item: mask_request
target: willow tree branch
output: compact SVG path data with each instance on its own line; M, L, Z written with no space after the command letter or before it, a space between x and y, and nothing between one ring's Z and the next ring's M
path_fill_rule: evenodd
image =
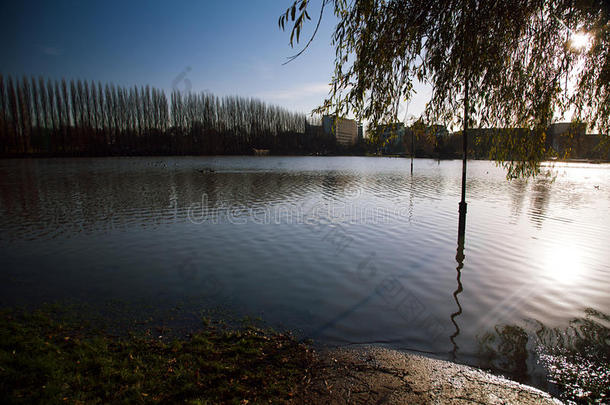
M312 35L307 43L304 48L300 50L297 54L287 57L288 60L285 62L281 65L285 65L289 63L297 58L302 54L303 54L313 41L320 26L323 15L324 9L326 4L326 0L322 0L322 5L317 23L314 31ZM293 31L295 28L297 27L293 27Z

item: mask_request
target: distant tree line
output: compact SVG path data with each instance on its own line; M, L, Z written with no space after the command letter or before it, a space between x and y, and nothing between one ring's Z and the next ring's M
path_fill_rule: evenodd
M78 80L46 80L42 77L14 79L0 75L0 152L5 156L49 155L88 156L178 154L251 154L254 149L268 149L273 153L307 154L333 151L335 147L334 137L315 131L305 131L308 126L305 114L291 112L280 107L269 105L259 100L234 96L218 97L210 93L172 92L169 101L164 91L146 86L125 87Z

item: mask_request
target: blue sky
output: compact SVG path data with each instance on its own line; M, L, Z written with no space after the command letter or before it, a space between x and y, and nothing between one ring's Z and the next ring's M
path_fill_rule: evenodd
M210 91L218 95L238 95L258 98L296 111L309 112L324 100L333 71L334 51L331 45L331 34L336 21L331 12L326 13L316 39L305 54L286 65L282 65L286 57L297 52L288 45L289 33L280 31L277 25L278 16L291 4L292 0L220 1L191 1L177 2L153 0L143 1L25 1L4 1L0 6L0 30L2 34L0 72L6 75L31 75L58 78L93 80L129 86L147 84L170 91L173 81L183 76L188 81L179 81L177 88L186 88L189 81L193 91ZM416 98L411 104L410 112L420 110L423 105L422 99ZM301 37L307 39L315 24L310 21ZM314 19L319 12L319 2L314 3L310 13Z

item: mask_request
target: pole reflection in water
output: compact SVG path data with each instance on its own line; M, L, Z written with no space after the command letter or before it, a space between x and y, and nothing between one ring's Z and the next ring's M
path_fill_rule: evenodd
M458 347L455 341L460 332L460 328L455 319L462 313L462 308L459 301L458 296L463 290L461 279L461 271L463 267L465 257L464 253L465 237L466 211L460 209L459 216L458 241L456 260L458 264L456 268L457 274L457 287L453 294L458 310L451 315L451 321L455 327L455 332L450 337L453 348L451 352L452 359L455 360Z
M461 270L463 267L464 257L464 245L467 207L466 196L466 181L468 153L468 130L469 92L469 83L467 79L465 82L464 101L464 116L462 137L463 145L462 168L461 191L461 199L459 205L458 247L457 249L456 260L458 262L457 271L457 288L453 295L455 301L459 310L451 315L451 320L457 330L450 337L453 347L451 354L453 359L455 360L458 347L454 339L459 335L460 331L459 327L455 319L463 312L457 296L462 292L461 275Z

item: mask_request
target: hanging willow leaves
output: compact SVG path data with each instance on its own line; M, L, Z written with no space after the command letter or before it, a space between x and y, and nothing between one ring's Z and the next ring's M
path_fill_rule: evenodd
M537 173L539 163L545 156L545 130L555 117L571 112L574 121L585 122L591 129L607 135L610 130L610 2L602 0L368 0L348 2L344 0L322 0L322 6L332 3L337 22L332 38L336 53L330 95L315 112L322 113L354 114L358 120L367 120L374 126L397 121L399 102L412 100L417 81L430 84L432 92L424 114L426 121L456 128L463 113L462 101L466 80L470 87L471 122L469 127L510 129L493 132L492 158L505 163L510 175L528 175ZM300 18L311 4L310 0L298 0L288 9L300 12L282 14L278 23L282 29L287 21L293 21L292 33L300 31L306 19ZM577 38L585 45L580 49L575 48Z

